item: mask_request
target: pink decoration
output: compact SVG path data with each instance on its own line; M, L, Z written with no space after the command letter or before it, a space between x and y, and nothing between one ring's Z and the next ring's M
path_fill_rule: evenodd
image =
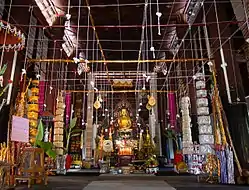
M175 93L168 93L168 105L169 115L170 113L169 117L170 127L174 129L176 126L176 100Z
M39 115L40 115L42 114L44 110L45 96L45 81L40 81L39 84Z
M12 122L11 139L11 141L27 143L29 142L29 120L25 118L14 116L13 115Z
M65 97L65 101L66 109L65 107L66 111L66 126L69 124L71 112L71 93L70 92L66 92Z

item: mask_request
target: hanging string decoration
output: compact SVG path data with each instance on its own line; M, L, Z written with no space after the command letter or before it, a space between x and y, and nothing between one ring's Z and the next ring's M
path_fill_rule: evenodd
M188 154L192 154L193 150L193 145L191 131L191 120L189 111L190 105L190 98L187 96L183 97L182 96L181 103L182 121L182 132L183 138L182 143L183 149L183 154L188 155Z
M79 62L77 67L77 71L80 76L84 71L85 73L90 71L90 67L88 65L89 61L88 63L88 60L84 59L85 56L84 56L83 52L80 52L79 57Z
M17 30L17 28L12 26L8 23L3 21L0 21L0 32L6 33L11 36L13 36L17 38L16 40L5 38L7 39L1 39L0 37L0 41L4 41L4 43L0 43L4 45L0 46L0 49L4 49L3 48L8 51L11 50L15 50L19 51L23 49L25 45L25 37L23 33L19 30Z
M63 149L64 145L63 141L64 127L64 108L65 110L64 98L62 92L59 92L58 96L57 97L56 113L54 125L54 141L53 143L55 147L55 152L56 150L57 155L63 155L64 151Z
M176 108L175 93L168 93L168 105L169 115L170 113L169 118L170 126L173 130L176 126Z
M35 143L35 141L37 133L38 115L39 111L39 90L38 85L39 87L39 82L38 80L34 80L32 81L31 96L29 98L28 113L27 113L29 121L29 125L30 127L29 129L30 143L33 144Z
M205 155L209 153L214 153L213 147L214 143L213 128L212 130L211 119L209 113L208 101L207 97L207 93L205 81L205 77L203 73L198 73L195 75L196 83L196 87L197 107L197 113L198 117L197 118L198 122L199 134L200 150L200 154Z

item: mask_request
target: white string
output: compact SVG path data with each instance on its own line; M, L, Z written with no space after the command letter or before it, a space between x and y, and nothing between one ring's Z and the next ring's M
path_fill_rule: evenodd
M87 35L86 44L86 59L88 59L88 54L89 40L89 32L90 18L90 9L88 9L88 18L87 23L88 29L87 27L87 32L86 37ZM97 31L93 30L94 33Z
M235 89L236 93L237 101L239 101L239 98L238 87L236 73L234 63L235 63L234 60L233 52L231 51L233 51L232 47L231 40L229 40L230 53L231 57L232 67L234 78L235 85Z
M28 31L27 44L28 46L28 43L30 40L31 24L33 15L33 7L31 6L29 10L30 12L29 27ZM24 64L21 75L21 82L23 79L23 77L26 73L26 68L28 53L29 48L26 48L25 56L24 60Z
M203 57L203 51L202 47L201 32L201 27L198 27L198 33L199 41L200 53L202 59ZM205 75L204 62L205 61L201 61L202 65L201 63L202 67L202 71L203 75Z
M144 7L143 18L142 25L143 25L142 27L141 38L139 52L138 54L138 58L137 71L139 71L140 65L140 63L142 51L144 40L144 36L145 22L147 15L148 0L145 0ZM136 79L136 81L135 89L139 88L138 87L138 83L137 82L138 82ZM138 75L137 76L138 78Z
M81 4L81 0L79 0L78 16L78 20L77 25L78 29L77 27L77 36L76 37L77 41L76 54L76 59L79 55L78 52L79 44L80 46L79 41L79 36L80 26L81 8L80 9Z
M155 49L153 45L153 30L152 26L153 22L152 11L152 7L151 0L149 1L150 5L150 36L151 40L150 38L151 45L150 50L152 52L153 58L154 60L156 58L155 53Z
M119 29L119 36L120 40L121 44L120 42L121 54L121 60L123 60L123 50L122 52L123 48L122 36L122 32L120 26ZM118 7L117 5L118 19L119 25L121 25L120 10L119 4L120 4L119 0L117 0ZM122 67L124 67L124 64L122 64Z
M50 89L49 94L51 94L53 89L52 85L53 81L52 83L53 75L54 68L54 64L53 62L51 68L52 66L52 73L49 74L51 74L50 77ZM53 61L55 58L55 48L53 52ZM54 48L57 46L56 45L56 41L54 41Z
M0 68L1 70L2 66L4 56L5 48L7 37L7 32L6 30L4 37L4 39L2 51L0 63ZM10 17L12 6L12 1L14 0L10 0L10 4L8 13L7 22L8 23L9 23ZM25 66L25 63L24 64Z

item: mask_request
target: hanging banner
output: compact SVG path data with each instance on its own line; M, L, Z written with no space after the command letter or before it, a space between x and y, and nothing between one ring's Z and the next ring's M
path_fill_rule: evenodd
M0 19L2 19L3 14L5 6L5 0L0 0Z
M29 120L25 118L14 116L13 115L12 122L12 126L11 137L11 141L21 142L28 143L29 141Z

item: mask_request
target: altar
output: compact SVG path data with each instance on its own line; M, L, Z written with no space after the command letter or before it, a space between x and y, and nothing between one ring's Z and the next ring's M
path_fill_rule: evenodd
M109 124L110 123L105 122L99 129L100 134L98 135L99 137L98 150L100 150L99 155L101 160L110 160L110 165L117 167L123 167L132 166L135 160L146 160L153 155L153 151L149 150L154 150L153 141L150 134L149 127L140 120L139 124L137 123L137 119L134 115L134 111L130 103L126 101L122 100L116 106L114 111L114 115L113 122Z

